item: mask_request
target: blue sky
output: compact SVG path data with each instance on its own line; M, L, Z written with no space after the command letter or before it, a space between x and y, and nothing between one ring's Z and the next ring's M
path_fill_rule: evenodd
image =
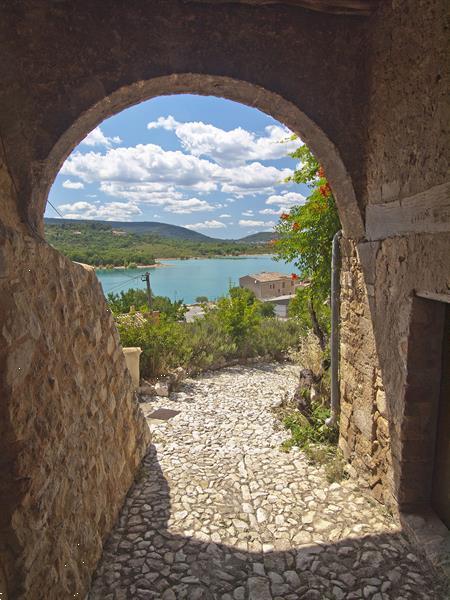
M256 109L223 99L190 95L160 97L144 102L106 120L83 140L66 160L51 189L49 200L65 218L128 221L157 221L185 226L213 237L226 238L239 238L254 232L271 230L282 212L303 201L308 191L306 187L282 182L296 166L296 161L286 155L300 142L286 141L291 132L272 118ZM49 203L45 216L58 217Z

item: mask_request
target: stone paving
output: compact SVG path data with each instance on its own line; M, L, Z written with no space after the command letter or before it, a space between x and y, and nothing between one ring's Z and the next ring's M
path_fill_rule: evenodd
M370 599L374 600L439 599L446 597L437 587L429 567L410 545L393 519L350 480L328 484L322 467L311 465L300 451L284 453L279 449L287 434L278 427L271 410L295 385L298 370L291 365L267 365L247 367L238 366L186 380L180 391L167 398L158 398L142 405L146 415L161 407L177 410L181 413L167 422L150 422L154 442L145 460L135 485L128 497L117 525L105 546L104 553L91 589L90 600L178 599L263 600L347 600Z

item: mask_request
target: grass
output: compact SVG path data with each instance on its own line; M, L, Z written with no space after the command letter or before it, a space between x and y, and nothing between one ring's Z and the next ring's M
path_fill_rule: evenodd
M299 447L311 462L324 467L327 480L330 483L342 481L346 477L345 468L345 461L337 446L339 434L337 427L330 427L325 424L325 420L330 416L330 409L319 401L312 401L309 406L309 410L304 413L290 405L275 410L282 424L290 433L290 438L282 444L282 450L288 452L294 447Z

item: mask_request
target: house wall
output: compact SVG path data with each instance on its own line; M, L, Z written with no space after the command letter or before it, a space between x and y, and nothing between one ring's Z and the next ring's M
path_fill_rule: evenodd
M268 282L264 282L258 281L251 277L246 276L239 279L240 286L248 289L254 292L255 296L259 299L269 299L274 297L287 295L295 293L295 286L294 282L288 279L282 281L280 280L276 280Z

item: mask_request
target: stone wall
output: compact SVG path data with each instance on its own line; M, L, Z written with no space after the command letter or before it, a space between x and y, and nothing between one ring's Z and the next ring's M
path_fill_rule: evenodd
M394 510L426 507L430 490L434 431L432 397L439 379L439 327L433 320L439 306L432 307L430 317L413 317L416 292L432 292L448 297L450 293L450 234L436 234L416 234L357 244L347 239L342 241L343 264L342 274L341 337L341 433L340 446L359 474L371 487L375 496ZM434 343L421 344L427 331ZM420 375L420 388L413 377L418 371ZM421 327L417 331L417 318Z
M149 441L148 429L135 399L114 323L93 270L71 262L38 238L25 235L0 224L0 380L1 384L0 445L1 488L0 513L0 570L5 572L8 598L61 600L74 597L83 598L102 549L102 541L113 525Z
M417 291L448 295L450 288L450 191L448 184L448 163L450 155L450 108L445 99L449 88L448 51L448 4L441 0L410 2L383 2L370 21L371 37L369 56L370 82L368 88L367 139L365 159L366 185L362 199L365 206L365 239L356 244L343 240L342 342L342 416L341 447L373 489L375 496L394 508L408 509L415 504L426 505L431 481L433 428L431 405L425 402L424 395L429 396L436 383L430 380L428 364L432 357L425 354L412 362L412 356L418 354L413 309ZM422 372L422 386L419 398L410 399L411 369ZM417 447L426 447L428 455L418 453ZM429 335L438 336L428 322ZM433 348L435 363L440 361Z
M365 481L377 499L393 506L391 478L392 474L387 404L381 370L379 364L373 325L371 305L374 301L373 295L374 285L369 276L365 278L361 265L361 260L355 243L345 238L341 241L342 259L341 284L341 358L340 362L341 388L340 447L346 459L350 460L358 476ZM374 260L375 247L363 243L359 248L367 262Z

